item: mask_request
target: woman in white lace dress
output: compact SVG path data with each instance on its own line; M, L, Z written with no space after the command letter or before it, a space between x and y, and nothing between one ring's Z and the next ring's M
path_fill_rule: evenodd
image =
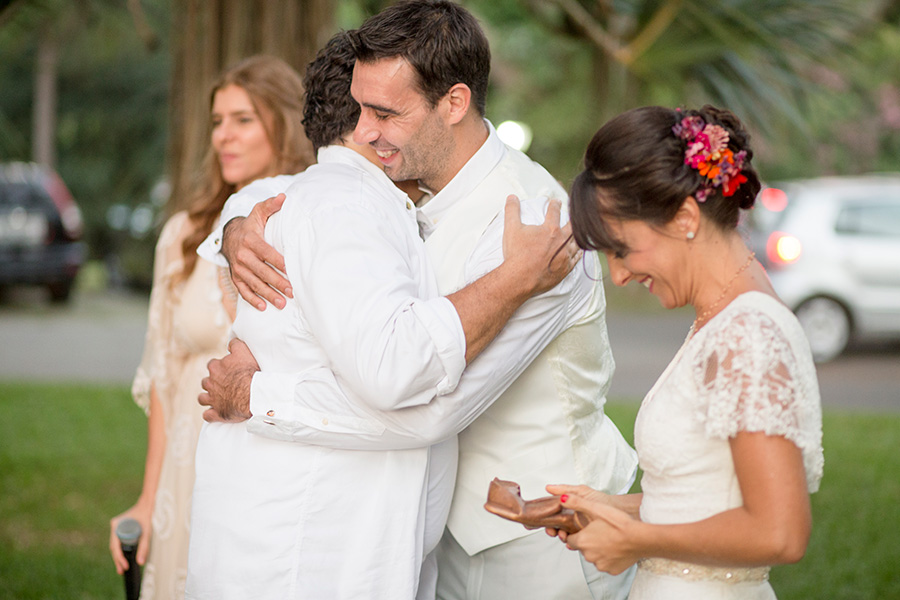
M119 574L128 567L114 532L119 521L127 516L139 520L143 533L137 553L137 562L143 566L141 599L183 598L187 563L190 503L194 479L194 455L204 410L197 401L208 360L225 355L228 332L234 318L236 295L226 271L196 257L198 244L209 234L228 196L260 177L303 171L314 159L301 125L303 87L299 75L283 61L270 56L250 57L225 72L210 93L210 145L198 190L187 210L175 213L166 221L157 244L145 350L132 387L134 399L148 413L148 444L142 492L136 504L111 520L110 549Z
M635 441L643 471L642 494L609 496L582 486L547 486L566 506L587 513L593 521L579 533L559 536L602 570L617 574L635 563L639 564L630 599L774 599L768 580L769 565L795 562L803 558L811 529L809 494L817 489L822 474L821 413L816 374L807 341L794 315L776 296L765 273L736 230L740 211L750 209L760 188L745 130L732 113L709 106L689 112L649 106L624 113L600 128L587 149L584 169L573 185L570 211L576 239L581 246L605 252L612 281L618 286L638 280L668 308L692 305L697 315L683 345L642 403L635 427Z

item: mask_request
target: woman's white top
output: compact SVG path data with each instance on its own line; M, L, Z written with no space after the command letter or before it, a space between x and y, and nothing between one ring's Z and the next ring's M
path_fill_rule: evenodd
M759 432L787 438L801 450L809 492L817 491L823 471L821 408L815 368L804 332L793 313L775 298L759 291L741 294L697 332L692 333L642 403L635 426L635 441L643 471L641 519L647 523L668 524L694 522L742 505L742 497L728 440L739 432ZM735 583L731 581L741 569L731 571L705 568L687 570L708 572L722 581L691 581L682 577L650 572L651 563L641 570L632 593L641 598L665 597L670 592L681 598L673 589L687 587L686 597L746 598L771 597L771 589L766 581ZM721 595L709 596L701 590L714 587Z

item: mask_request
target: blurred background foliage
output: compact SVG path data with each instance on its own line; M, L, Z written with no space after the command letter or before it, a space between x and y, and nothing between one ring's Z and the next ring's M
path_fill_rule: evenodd
M729 107L745 120L753 135L758 169L768 179L898 170L900 162L900 0L466 0L462 2L479 17L492 42L493 68L487 115L495 124L513 119L530 125L534 137L528 153L567 184L578 170L582 152L594 131L609 117L631 107L648 104L693 106L708 102ZM166 184L174 134L170 102L173 92L173 28L182 22L191 2L176 0L17 0L0 4L0 161L33 160L40 121L48 121L35 87L42 74L56 80L55 97L49 105L55 120L49 157L82 207L92 259L107 263L111 283L147 286L150 277L153 243L169 197ZM375 0L337 0L335 10L317 23L321 40L340 28L351 28L390 2ZM269 0L294 12L316 0ZM226 19L228 5L239 0L217 0ZM241 2L243 14L263 0Z

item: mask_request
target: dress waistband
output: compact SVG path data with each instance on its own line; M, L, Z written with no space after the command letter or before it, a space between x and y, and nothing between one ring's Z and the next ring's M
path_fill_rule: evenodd
M760 582L767 581L770 567L755 567L751 568L739 567L734 568L726 567L717 567L701 565L660 558L649 558L638 561L638 568L657 575L673 576L692 581L714 581L727 583Z

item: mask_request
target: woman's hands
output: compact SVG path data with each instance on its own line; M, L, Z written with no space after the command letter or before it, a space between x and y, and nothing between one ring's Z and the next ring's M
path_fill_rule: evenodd
M110 519L110 536L109 547L118 574L123 574L128 568L128 562L123 553L120 542L116 534L116 528L120 521L130 517L138 521L142 531L137 550L136 556L137 564L144 566L149 550L152 527L151 522L153 509L152 504L139 499L137 503L124 512Z
M583 513L591 519L590 524L577 533L571 534L548 528L547 533L552 536L558 536L570 549L580 551L585 558L600 570L616 575L626 570L642 557L635 544L636 538L642 525L637 516L640 504L640 495L616 496L603 493L586 486L550 485L546 488L551 494L559 495L564 506Z

